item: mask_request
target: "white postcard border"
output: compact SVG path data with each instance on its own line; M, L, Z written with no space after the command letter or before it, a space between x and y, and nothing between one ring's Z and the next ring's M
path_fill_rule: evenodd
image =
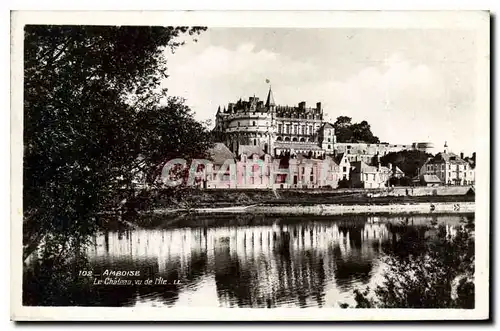
M11 14L11 212L11 320L92 320L111 321L140 320L199 321L262 320L267 321L294 320L446 320L484 319L489 317L489 292L490 188L490 17L488 11L392 11L388 12L356 11L189 11L162 12L152 11L83 11L79 12L59 11L18 11ZM198 25L212 27L280 27L315 28L364 28L385 29L389 28L404 29L408 28L429 29L474 29L478 34L477 117L478 132L483 134L477 138L476 200L476 308L472 310L452 309L390 309L278 308L274 309L218 308L155 308L37 307L22 306L22 169L23 63L23 28L25 24L168 25Z

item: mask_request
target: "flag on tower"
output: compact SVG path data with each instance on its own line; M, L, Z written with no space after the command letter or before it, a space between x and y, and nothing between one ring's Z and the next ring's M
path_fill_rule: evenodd
M268 79L266 79L266 83L270 83L270 80Z

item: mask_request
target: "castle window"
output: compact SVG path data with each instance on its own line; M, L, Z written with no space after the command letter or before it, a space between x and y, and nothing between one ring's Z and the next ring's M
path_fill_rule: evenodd
M328 138L328 142L331 142L331 138Z
M282 124L278 124L278 133L282 133Z
M240 122L238 122L238 127L240 127Z
M328 149L331 149L331 145L328 145Z
M257 145L257 139L254 139L254 145Z
M254 122L253 120L253 126L257 125L256 124L255 120Z
M312 126L309 126L309 134L312 134L313 133L313 129Z

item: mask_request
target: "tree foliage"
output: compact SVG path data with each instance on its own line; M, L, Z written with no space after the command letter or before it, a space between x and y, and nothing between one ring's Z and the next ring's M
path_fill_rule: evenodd
M198 27L69 26L25 26L24 57L24 182L23 193L25 258L40 243L48 245L51 238L57 238L58 248L65 249L70 243L69 234L83 238L95 231L100 213L114 209L119 191L131 186L134 171L142 170L148 173L157 168L169 157L199 157L208 146L208 133L204 126L194 120L192 114L180 99L171 97L161 87L161 81L167 77L167 54L182 45L182 35L195 35L206 29Z
M419 232L409 227L402 227L401 240L394 244L400 243L405 246L391 248L392 253L387 255L383 260L386 266L383 275L383 281L374 288L359 289L354 291L357 308L465 308L470 309L474 308L474 255L474 245L473 224L469 223L457 228L455 233L451 233L445 226L438 226L436 238L428 238L423 235L427 230Z
M373 143L380 143L379 138L373 135L371 128L367 121L363 121L359 123L351 123L352 119L346 116L339 116L334 124L333 124L338 142L343 143L347 143L349 142L354 143L358 142Z
M392 186L411 186L412 184L412 180L410 177L406 176L401 177L401 178L393 176L389 180L389 185Z
M404 172L406 176L411 177L417 176L419 170L427 160L432 154L417 150L404 150L402 151L389 153L381 157L380 161L382 165L386 166L390 163L394 166L398 167Z

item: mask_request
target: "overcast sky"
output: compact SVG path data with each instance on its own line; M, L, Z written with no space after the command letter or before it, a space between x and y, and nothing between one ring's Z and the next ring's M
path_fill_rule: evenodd
M384 141L392 143L433 142L439 152L446 141L453 152L469 154L476 150L475 129L476 95L475 86L477 53L474 33L464 30L327 29L210 28L198 37L198 43L189 41L173 54L168 54L169 77L165 82L170 94L183 97L196 114L198 120L214 119L217 107L239 99L255 95L264 99L268 89L267 78L271 81L276 103L282 105L297 105L301 100L312 106L320 100L331 123L340 115L350 116L356 122L367 120L374 134Z

